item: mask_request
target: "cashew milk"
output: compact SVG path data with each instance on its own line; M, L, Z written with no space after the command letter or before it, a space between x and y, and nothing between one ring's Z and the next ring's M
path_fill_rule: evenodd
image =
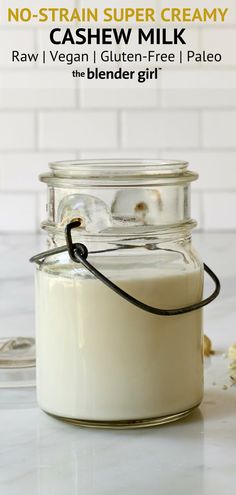
M37 348L38 360L37 364L38 398L40 406L47 412L69 418L97 420L130 420L144 418L152 418L175 414L191 408L199 404L202 398L202 351L201 310L178 316L156 316L135 307L121 298L98 280L54 273L52 268L51 272L42 270L37 272ZM137 278L133 269L131 277L125 279L118 276L113 281L126 291L147 304L157 307L170 308L185 306L200 301L202 296L202 269L170 270L149 269L137 270Z

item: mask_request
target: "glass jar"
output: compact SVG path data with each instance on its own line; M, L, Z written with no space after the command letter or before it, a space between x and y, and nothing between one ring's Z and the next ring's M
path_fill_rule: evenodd
M187 163L175 161L103 161L58 162L50 164L51 172L40 177L48 186L47 219L41 226L48 232L48 246L53 249L31 258L37 262L36 279L36 326L38 403L45 412L80 425L110 427L138 427L170 422L187 415L200 404L203 394L202 311L203 277L203 265L191 244L191 232L196 223L190 217L190 184L198 175L187 170ZM80 246L86 250L78 254ZM159 313L155 314L155 308L159 308ZM65 247L65 231L67 240Z

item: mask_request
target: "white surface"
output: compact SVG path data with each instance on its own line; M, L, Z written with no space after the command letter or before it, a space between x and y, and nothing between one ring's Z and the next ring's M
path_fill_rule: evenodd
M214 149L218 149L223 148L227 151L235 146L235 135L233 131L235 127L236 123L236 111L231 110L219 111L212 112L208 111L203 112L202 121L203 143L203 147L209 147Z
M0 154L0 169L1 183L0 185L2 194L8 193L14 189L14 194L23 190L28 193L31 192L41 192L46 196L46 195L47 189L43 183L38 178L39 174L46 171L48 167L47 164L50 162L57 161L57 157L59 161L68 160L76 160L76 154L68 152L64 154L59 152L57 153L30 153L26 155L19 155L19 153L7 154L6 155ZM44 203L44 220L46 216L46 198L45 196ZM15 172L15 167L20 168L20 173L18 176ZM28 215L25 214L25 223L28 223ZM7 205L10 201L5 199ZM12 230L9 225L9 231L12 232ZM11 167L13 163L15 166Z
M28 71L11 70L11 71L2 73L1 80L0 107L4 109L21 109L23 110L35 108L39 109L56 108L71 108L75 107L76 102L75 79L67 75L65 71L51 71L39 72L38 70ZM21 94L21 98L19 98L19 90Z
M54 148L60 150L69 150L78 148L83 149L113 149L117 147L117 116L115 112L106 111L98 112L90 111L86 112L80 111L78 112L66 111L64 112L41 112L39 118L39 126L40 130L39 139L39 146L41 150ZM70 132L65 135L65 130L70 128Z
M139 150L144 147L152 149L159 148L165 148L169 150L169 148L181 149L185 146L189 148L197 148L199 144L199 114L193 110L188 112L187 119L184 111L169 111L168 113L161 111L145 110L147 111L131 111L123 113L122 124L122 142L123 148ZM168 151L166 156L168 157Z
M209 228L216 229L220 227L227 229L234 229L236 226L236 219L234 215L230 214L230 211L236 211L236 196L234 193L224 192L216 192L209 195L206 193L204 193L203 198L203 207L205 211L205 217L204 222L205 228ZM220 211L218 208L219 202L221 206ZM218 211L218 215L216 215L216 211Z
M0 228L2 232L8 232L11 228L11 220L9 223L9 219L14 218L16 211L19 216L18 221L14 228L15 232L31 232L36 229L37 215L37 204L35 195L32 193L27 193L21 194L17 192L13 193L1 193L0 198Z
M234 493L236 478L235 459L236 433L236 386L223 390L223 385L228 383L228 361L222 355L230 344L236 341L235 319L236 315L235 277L236 273L235 252L236 234L198 234L195 238L195 243L205 260L220 276L222 283L222 291L218 300L205 309L205 332L212 338L216 353L206 365L205 396L202 406L188 419L171 425L143 430L111 431L82 429L62 423L47 416L37 408L33 390L9 391L0 391L0 492L5 495L62 495L66 493L73 495L135 494L188 495L228 495ZM18 237L2 237L0 250L1 274L1 334L33 334L33 291L32 268L27 262L27 258L39 249L40 239L32 236Z
M35 120L33 114L25 112L20 113L16 112L9 112L1 111L0 120L0 151L19 150L26 150L28 151L33 149L35 145Z

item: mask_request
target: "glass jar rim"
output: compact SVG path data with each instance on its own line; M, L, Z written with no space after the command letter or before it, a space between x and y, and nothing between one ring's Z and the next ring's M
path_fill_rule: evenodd
M57 161L49 163L49 167L51 172L40 175L40 181L53 184L58 181L69 181L73 180L81 184L88 181L93 181L106 184L120 182L124 183L148 181L167 182L190 182L195 180L199 177L197 173L187 170L188 165L188 161L178 160L152 159L104 159L94 160L88 159L84 160L79 159L68 161Z
M163 170L166 173L176 173L187 169L188 162L179 160L149 159L88 159L84 160L58 161L49 163L49 167L53 172L56 177L61 175L66 176L73 174L77 175L86 174L86 175L95 174L110 175L111 171L115 175L122 175L137 174L137 171L142 173L144 175L150 173L159 173Z

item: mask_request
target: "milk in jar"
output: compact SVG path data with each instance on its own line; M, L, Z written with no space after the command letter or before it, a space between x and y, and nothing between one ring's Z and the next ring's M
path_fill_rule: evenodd
M47 231L49 250L31 258L37 263L36 276L36 338L37 360L37 393L39 406L47 413L70 422L85 426L126 428L157 425L184 417L200 404L203 396L202 319L202 306L209 303L219 293L219 283L214 273L210 273L217 286L210 299L203 300L203 264L192 246L191 233L197 222L191 219L190 202L190 184L198 175L188 170L185 162L156 160L150 161L79 161L57 162L50 165L51 171L41 176L41 180L48 185L47 218L41 226ZM87 248L85 258L77 258L79 246ZM123 290L117 293L115 286Z
M175 414L193 407L200 403L202 396L203 379L202 374L202 338L201 309L188 314L169 317L152 315L133 306L121 298L98 280L87 278L82 280L72 275L48 273L39 270L37 274L37 308L38 384L39 404L45 411L65 417L104 421L109 420L115 421L145 418ZM200 269L173 272L152 267L141 270L136 274L128 270L129 279L115 280L118 285L132 295L150 305L162 307L180 307L200 300L202 295L202 274Z

